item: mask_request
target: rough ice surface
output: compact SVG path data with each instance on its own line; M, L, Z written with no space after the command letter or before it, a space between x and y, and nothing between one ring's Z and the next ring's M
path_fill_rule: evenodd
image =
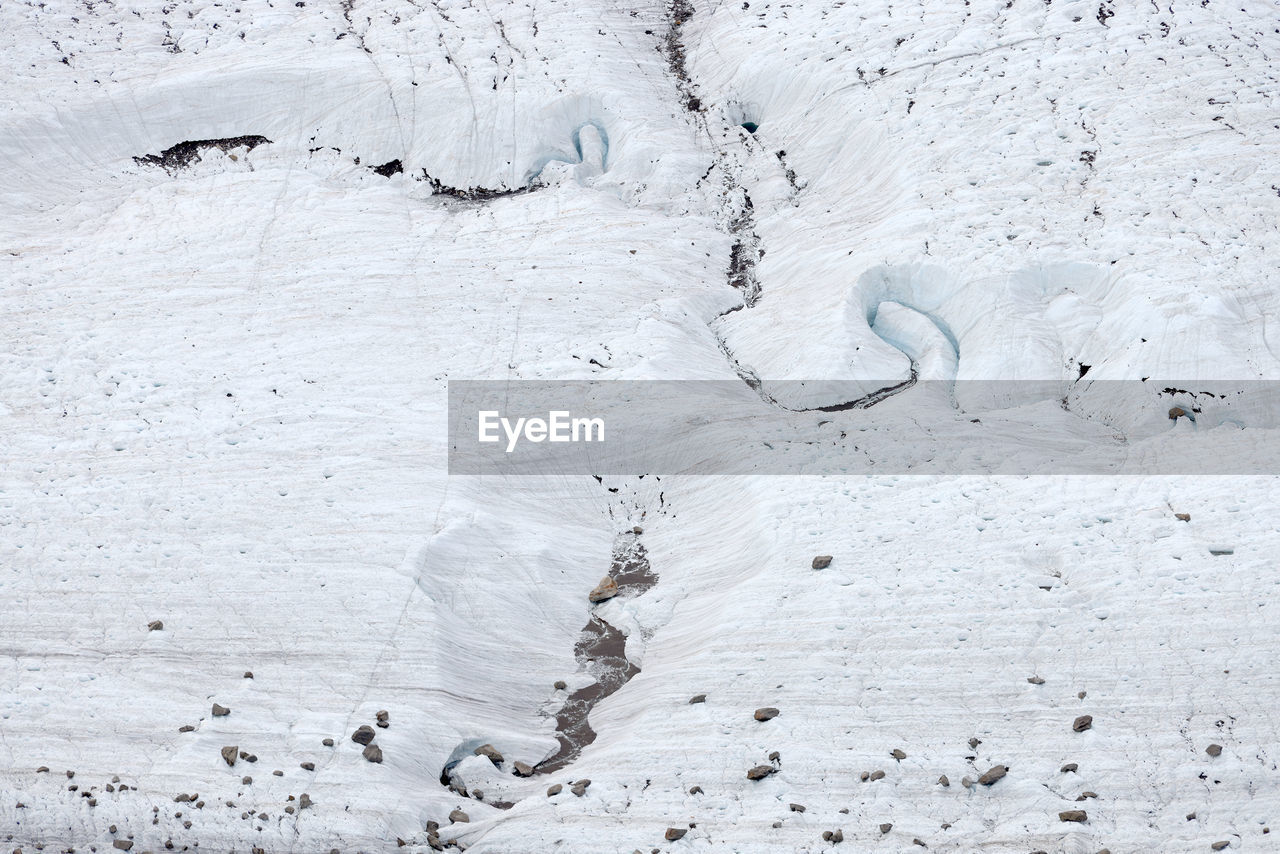
M0 4L0 830L5 850L131 850L416 852L451 843L475 852L815 851L1090 852L1280 850L1278 486L1272 477L535 478L498 482L446 476L445 397L448 379L752 379L768 404L799 410L840 403L814 380L1039 379L1239 381L1278 378L1280 171L1277 7L1273 2L685 2L136 0ZM556 714L599 675L574 656L593 613L619 633L636 675L589 709L593 742L552 774L514 775L559 751ZM587 599L627 535L640 538L656 581L592 606ZM350 736L384 709L378 764ZM1080 419L1116 415L1087 385L1072 392ZM1009 774L991 786L961 784L999 763ZM863 412L831 414L854 430Z

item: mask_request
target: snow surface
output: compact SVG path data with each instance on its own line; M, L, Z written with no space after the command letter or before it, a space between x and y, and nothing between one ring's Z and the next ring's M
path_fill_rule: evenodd
M134 851L427 851L431 837L486 852L873 851L1112 852L1280 849L1280 771L1277 481L1272 477L876 477L450 478L446 472L446 382L461 379L759 379L762 408L840 404L820 380L1031 379L1072 382L1072 416L1111 423L1125 414L1094 380L1152 378L1230 384L1280 378L1274 329L1280 187L1277 2L715 2L681 5L491 0L62 2L0 4L0 648L0 842L24 850L102 850L131 837ZM555 753L556 710L592 677L573 652L591 612L627 634L626 655L642 672L590 711L596 740L555 774L515 777L508 766ZM659 582L591 609L587 596L634 525ZM1245 407L1236 425L1172 424L1168 430L1274 445L1275 410ZM454 768L475 799L441 785L443 766L487 742L508 757L502 768L469 758ZM271 142L205 147L185 166L147 162L179 143L255 136ZM367 763L349 735L387 709L382 764ZM1010 772L991 788L960 784L999 762ZM779 771L757 782L745 774L776 750ZM228 767L219 751L229 744L258 758ZM1088 823L1060 823L1058 812L1080 807ZM855 428L867 411L825 416ZM972 409L1052 401L974 401Z

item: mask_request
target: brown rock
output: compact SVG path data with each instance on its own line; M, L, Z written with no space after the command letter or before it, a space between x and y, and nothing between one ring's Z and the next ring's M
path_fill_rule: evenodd
M117 839L113 841L113 847L118 850L127 851L131 850L134 844L132 840L124 839Z
M705 703L707 694L696 694L689 700L689 704L698 704Z
M531 777L534 773L534 768L530 765L521 761L516 761L513 765L513 769L516 776L523 777Z
M1067 810L1059 813L1059 819L1063 822L1068 822L1083 823L1087 822L1087 813L1083 810Z
M688 794L693 795L703 794L703 790L701 786L695 785L688 790Z
M1174 406L1168 412L1168 416L1169 420L1175 420L1180 417L1186 416L1187 412L1183 408Z
M230 714L230 709L215 702L212 706L212 716L226 716Z
M234 766L238 755L238 746L225 746L221 748L221 755L228 766Z
M299 810L308 808L312 806L313 802L308 793L303 793L299 799Z
M254 779L250 776L243 776L242 779L242 784L247 785L251 785Z
M961 783L962 786L967 789L971 789L975 785L975 781L970 777L966 775L962 778Z
M242 678L249 679L253 679L254 677L252 671L245 671Z
M593 603L597 603L605 601L618 595L619 589L615 580L610 576L605 576L593 590L589 594L589 601Z
M747 771L747 778L750 780L761 780L777 772L777 769L771 765L757 765Z
M375 744L368 744L362 752L363 757L368 761L372 763L382 763L383 759L383 753L380 747Z
M780 714L779 709L772 707L765 707L756 709L753 716L756 721L767 721L772 719Z
M819 570L824 569L829 567L833 559L833 557L829 555L820 555L814 557L811 563L812 569Z
M1093 719L1091 715L1083 715L1076 718L1071 726L1074 732L1082 732L1091 728Z
M301 768L307 771L314 771L315 767L314 763L309 761L300 763Z
M1216 851L1223 850L1231 845L1229 840L1224 840L1222 841L1217 841L1211 844L1211 850Z
M155 620L148 623L148 627L149 631L158 631L163 630L164 626L162 621L158 620Z
M328 747L334 747L334 739L326 737L322 741L322 745Z
M183 733L190 732L195 730L195 727L191 725L184 725L179 728L178 732Z
M1211 744L1206 748L1206 752L1209 756L1214 757L1220 756L1222 752L1222 746L1217 744Z
M894 749L890 755L896 760L900 761L907 758L907 754L900 749Z
M487 757L495 766L501 764L504 760L503 755L491 744L486 743L477 748L473 751L474 755Z
M677 841L684 837L687 833L687 829L681 828L675 828L669 827L665 832L664 837L666 841Z
M556 690L567 690L567 683L563 680L557 680L552 687Z
M869 780L870 776L869 772L863 770L860 775L860 781L865 782Z
M945 787L949 787L950 783L949 778L945 775L941 775L938 779L937 783Z
M571 787L571 791L575 796L582 797L585 793L586 789L591 785L591 779L583 779L574 783Z
M362 725L351 735L351 740L356 743L363 745L367 745L371 743L376 736L375 730L367 725Z
M882 770L877 770L870 773L869 780L874 781L882 779L886 776L885 772Z
M879 825L880 832L883 834L886 834L890 832L893 826L892 823L883 823Z
M469 823L469 817L466 813L459 809L453 809L449 815L449 821L452 823Z
M992 767L978 778L978 783L989 787L1007 775L1007 767L1001 764Z
M1189 522L1191 517L1189 513L1175 513L1174 515L1177 520L1185 522Z
M562 785L557 783L558 784L554 784L548 788L546 793L547 797L552 797L560 793L563 789Z

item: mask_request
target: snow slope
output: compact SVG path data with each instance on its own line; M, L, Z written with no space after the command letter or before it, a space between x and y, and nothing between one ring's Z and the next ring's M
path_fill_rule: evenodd
M916 850L1029 852L1280 850L1275 601L1276 483L1274 477L914 477L829 477L464 478L446 474L446 382L461 379L749 379L765 411L841 404L851 380L868 392L917 378L1055 380L1079 419L1128 427L1171 405L1154 390L1138 416L1097 379L1185 381L1223 390L1278 377L1274 332L1279 208L1276 3L813 3L325 2L139 2L0 5L0 528L0 842L24 850L102 850L131 839L134 851L421 851L450 842L487 852ZM556 712L601 674L574 655L592 612L622 634L637 675L589 711L595 740L564 768L524 779L511 771L557 752ZM1229 425L1173 423L1156 440L1274 444L1275 407L1243 403ZM630 538L643 545L657 583L592 607L586 597ZM1017 418L989 410L1056 398L957 400L995 434ZM349 737L387 710L377 765ZM875 409L824 414L841 430L866 426ZM1009 774L991 787L961 785L1000 762ZM506 761L463 758L490 742Z

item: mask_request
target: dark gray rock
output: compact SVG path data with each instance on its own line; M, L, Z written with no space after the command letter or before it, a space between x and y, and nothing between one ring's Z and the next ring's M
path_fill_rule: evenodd
M1006 766L999 764L992 767L978 778L978 783L986 786L990 786L1001 779L1006 776L1008 770Z
M228 766L234 766L235 763L238 756L238 746L225 746L221 748L221 755Z
M377 735L371 726L366 725L362 725L351 735L351 740L356 743L363 745L369 745Z
M777 772L777 768L771 765L759 765L753 767L747 771L747 778L750 780L761 780Z
M362 752L363 757L368 761L372 763L382 763L383 759L383 753L380 747L375 744L368 744Z
M687 829L669 827L665 832L664 837L666 841L677 841L683 838L687 833Z
M829 555L818 555L813 558L811 565L812 569L819 570L824 569L829 567L833 559L833 557Z
M1067 810L1059 813L1059 818L1061 822L1087 823L1087 813L1083 810Z
M1091 728L1092 726L1093 719L1091 715L1081 715L1075 719L1072 725L1073 732L1082 732Z
M231 710L215 702L212 705L212 715L216 717L229 715Z

